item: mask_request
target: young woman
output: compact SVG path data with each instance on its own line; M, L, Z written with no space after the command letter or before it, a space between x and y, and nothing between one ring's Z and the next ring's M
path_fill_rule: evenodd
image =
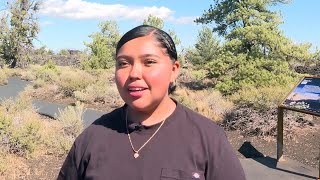
M173 41L167 33L152 26L142 25L127 32L118 43L116 51L116 58L115 79L118 90L126 105L101 117L91 125L77 138L66 159L59 174L58 179L89 179L132 180L181 179L216 180L244 180L245 176L241 165L227 139L223 130L212 121L187 108L170 98L169 93L175 88L174 83L178 75L180 66Z

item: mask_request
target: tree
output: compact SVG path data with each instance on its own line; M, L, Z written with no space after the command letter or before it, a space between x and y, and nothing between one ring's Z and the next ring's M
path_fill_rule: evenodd
M99 24L100 30L100 32L93 33L88 37L92 38L92 42L90 43L85 43L85 44L88 48L89 49L91 54L89 58L89 60L83 62L83 66L86 68L97 69L106 69L111 68L114 64L114 59L116 51L116 45L120 38L120 32L119 32L117 23L114 21L106 21Z
M195 19L195 22L207 24L214 22L216 26L212 30L226 39L226 48L236 53L245 53L258 56L261 55L266 56L280 51L280 46L287 40L279 29L279 25L282 23L280 16L277 12L273 12L267 9L270 6L279 3L288 3L290 0L218 0L214 0L215 4L214 6L210 6L209 10L205 11L201 18Z
M199 32L195 46L195 48L188 51L187 55L187 59L194 65L201 68L202 67L207 63L214 60L219 53L220 49L220 44L219 40L215 37L211 29L207 27L204 26Z
M147 19L144 19L143 24L144 25L150 25L156 27L160 29L163 29L164 25L164 21L160 18L157 17L150 14Z
M39 2L35 0L34 1L28 0L17 0L10 3L8 1L8 7L9 13L5 15L1 18L0 35L0 55L12 69L16 66L18 62L24 62L28 60L28 53L33 46L32 42L36 37L39 31L38 21L36 15L39 9Z
M146 18L143 22L144 25L150 25L158 28L163 30L164 25L164 21L160 18L152 15L150 14L147 19ZM180 39L179 39L174 30L169 29L168 32L168 33L172 38L176 46L179 46L181 43Z

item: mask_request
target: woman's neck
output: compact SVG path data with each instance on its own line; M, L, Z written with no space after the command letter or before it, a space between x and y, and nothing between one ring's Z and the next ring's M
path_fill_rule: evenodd
M171 115L175 109L176 105L174 101L169 97L167 97L157 106L154 108L148 111L138 111L128 106L128 119L133 122L140 123L143 125L148 126L150 126L161 122Z

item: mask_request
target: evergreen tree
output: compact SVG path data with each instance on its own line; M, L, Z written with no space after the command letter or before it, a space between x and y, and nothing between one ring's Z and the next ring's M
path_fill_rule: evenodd
M282 22L278 13L268 10L268 6L280 3L288 3L288 1L284 0L214 0L215 4L214 6L210 6L209 10L205 11L201 18L196 19L196 23L203 23L207 24L213 22L217 25L212 29L227 40L227 49L228 49L237 53L261 53L266 55L272 51L277 50L278 46L284 41L284 37L278 27Z
M207 27L203 27L199 32L195 46L195 48L189 50L187 54L187 59L195 66L200 68L204 66L207 63L216 59L216 57L220 52L219 53L220 49L219 41L214 35L211 29Z
M9 14L5 14L4 17L1 17L0 34L0 55L12 68L17 65L18 61L23 62L28 61L28 53L33 46L32 42L36 37L39 31L39 28L36 15L39 9L39 1L23 0L16 0L8 2L8 10Z
M114 21L106 21L99 24L100 30L100 32L98 32L94 33L89 36L92 40L92 42L90 43L85 43L85 44L88 48L89 49L91 54L88 61L84 61L82 65L86 68L99 69L106 69L111 68L114 64L114 60L116 49L117 42L119 41L121 35L120 34L117 23Z

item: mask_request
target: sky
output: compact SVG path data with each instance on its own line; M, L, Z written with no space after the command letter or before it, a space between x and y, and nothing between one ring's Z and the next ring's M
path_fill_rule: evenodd
M198 32L203 25L198 25L192 21L202 15L204 11L208 9L214 0L134 0L42 0L43 2L38 16L41 30L35 43L36 47L45 46L56 52L62 49L73 49L84 50L86 47L83 42L91 42L89 35L99 31L98 23L107 20L114 20L118 23L119 29L122 34L136 26L141 24L146 17L150 14L162 18L165 22L164 30L173 29L181 41L181 48L192 47L196 41ZM280 27L286 37L287 36L297 43L304 43L308 42L313 44L313 49L320 48L320 25L319 21L320 17L320 0L292 0L291 4L279 5L270 8L273 10L281 12L283 23ZM0 4L0 10L3 9L4 3Z

